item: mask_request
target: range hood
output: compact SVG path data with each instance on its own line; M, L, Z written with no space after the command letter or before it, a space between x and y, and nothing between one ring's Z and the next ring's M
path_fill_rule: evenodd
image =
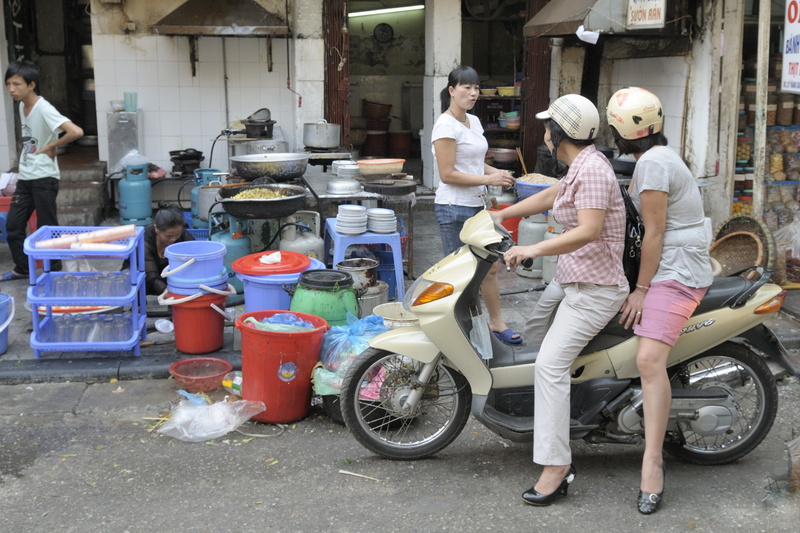
M253 0L187 0L176 9L154 24L150 28L153 33L160 35L219 36L287 36L291 33L285 15L272 14Z

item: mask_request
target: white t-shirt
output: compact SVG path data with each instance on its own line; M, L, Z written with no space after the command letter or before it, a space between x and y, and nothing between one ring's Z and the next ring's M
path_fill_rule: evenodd
M469 129L448 113L443 113L437 118L432 131L432 142L444 138L454 139L456 143L456 153L454 167L457 171L474 175L484 175L484 160L488 147L488 142L483 135L483 129L478 118L469 114L465 115L469 121ZM483 207L484 203L480 195L485 192L485 186L468 186L449 184L441 182L436 190L435 203L439 204L478 207ZM434 164L438 165L435 149L432 149L434 157Z
M641 212L640 192L648 190L656 190L668 193L665 231L663 241L661 259L656 273L651 282L675 280L689 287L698 288L708 287L713 282L713 277L705 232L703 202L695 179L682 160L674 150L666 146L655 146L646 151L638 160L633 173L631 198L637 209Z
M60 173L57 161L42 153L35 153L41 148L57 139L62 130L60 126L70 120L58 112L56 108L40 96L28 116L24 116L24 103L20 102L19 107L23 145L19 163L19 180L31 180L49 177L60 179Z

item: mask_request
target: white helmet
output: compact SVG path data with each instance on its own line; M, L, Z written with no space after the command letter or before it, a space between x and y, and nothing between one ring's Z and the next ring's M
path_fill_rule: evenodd
M637 87L628 87L619 90L612 95L607 107L607 118L609 125L613 127L621 137L627 140L636 140L662 131L664 118L661 103L657 96L647 90Z
M576 94L568 94L557 99L550 105L548 109L535 115L537 119L552 119L562 128L567 136L572 139L582 141L592 140L597 136L600 123L599 112L593 103L583 96Z

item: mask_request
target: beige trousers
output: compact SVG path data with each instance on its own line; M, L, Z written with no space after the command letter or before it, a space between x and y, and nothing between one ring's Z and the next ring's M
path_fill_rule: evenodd
M534 440L534 462L543 465L569 465L572 461L569 439L570 413L570 367L586 344L618 313L629 292L628 285L617 286L599 285L588 283L570 283L562 286L553 280L546 288L534 309L533 316L525 325L523 336L526 345L542 344L536 360L535 375Z

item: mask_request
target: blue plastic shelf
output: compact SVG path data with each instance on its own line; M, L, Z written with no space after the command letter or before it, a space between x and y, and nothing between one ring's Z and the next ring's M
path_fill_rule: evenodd
M146 315L138 316L138 324L134 324L132 336L127 340L119 342L44 342L39 339L41 332L50 328L53 320L53 316L46 316L40 321L38 329L30 334L30 344L35 353L35 358L39 358L42 352L64 352L87 351L133 351L136 356L140 356L140 340L146 339Z
M70 272L44 272L36 279L36 285L29 286L27 290L27 300L33 304L56 306L82 306L87 305L87 301L91 300L91 305L126 306L135 298L140 287L144 281L146 275L142 272L130 274L135 280L135 284L130 285L126 294L122 296L87 296L75 297L53 296L51 294L53 281L57 278L68 274L87 278L93 275L93 272L74 273Z

